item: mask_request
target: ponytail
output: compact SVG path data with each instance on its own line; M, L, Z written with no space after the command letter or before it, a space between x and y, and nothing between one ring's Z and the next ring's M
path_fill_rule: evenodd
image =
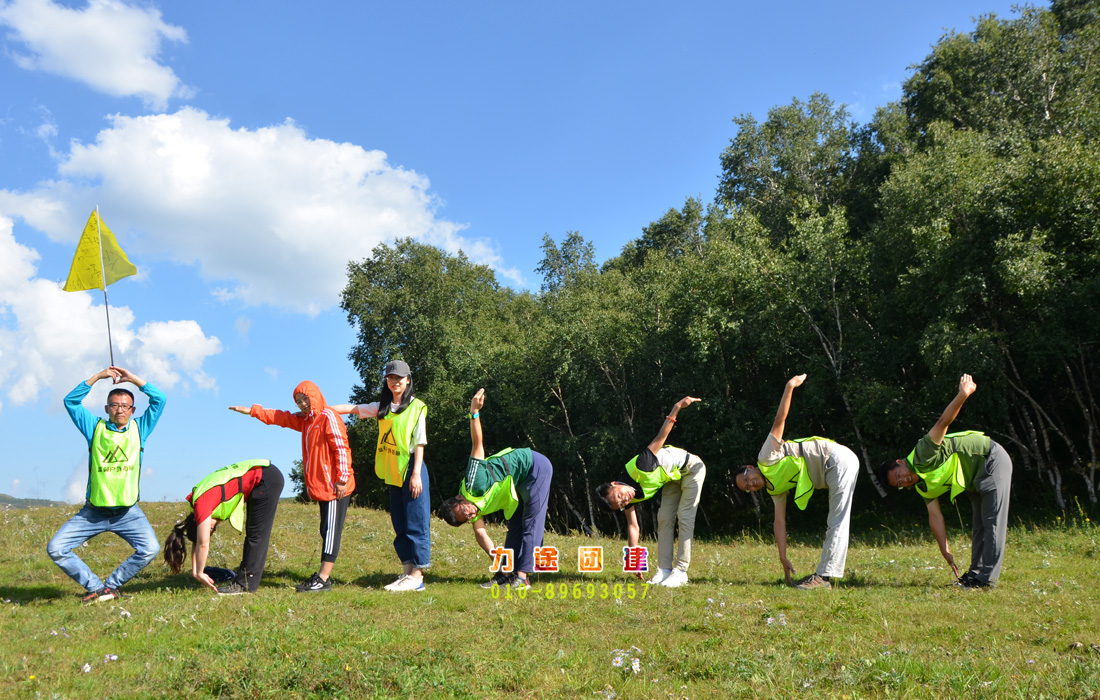
M174 574L178 574L181 570L186 554L186 539L194 543L197 536L197 525L193 511L182 521L176 524L166 539L163 549L165 562Z

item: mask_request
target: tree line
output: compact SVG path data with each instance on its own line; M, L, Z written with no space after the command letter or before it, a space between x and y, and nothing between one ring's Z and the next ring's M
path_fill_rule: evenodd
M683 413L669 441L701 456L709 467L698 528L721 533L755 522L770 504L736 489L728 472L754 460L771 423L783 384L792 374L809 373L787 421L790 436L824 435L852 447L864 466L853 512L924 509L913 494L891 495L872 475L879 461L905 455L934 422L966 371L980 386L956 426L985 431L1008 449L1016 465L1012 511L1021 518L1096 506L1100 416L1100 0L1056 0L1047 8L1024 7L1014 18L981 17L971 32L945 34L904 83L902 99L878 109L870 122L860 125L823 93L772 108L763 121L743 114L720 160L719 184L712 202L690 197L647 226L618 255L598 266L592 245L578 232L543 239L539 292L517 291L500 284L492 269L409 239L377 247L366 260L351 262L342 304L359 335L350 356L362 378L353 400L377 400L383 365L396 357L410 362L416 393L429 405L429 464L433 502L456 493L470 451L466 410L473 391L486 387L486 449L530 446L548 456L556 468L548 524L561 530L619 530L618 516L596 512L592 492L653 437L672 403L689 393L705 400ZM388 498L372 474L376 424L362 420L350 430L362 503L384 506ZM656 507L640 512L655 521Z

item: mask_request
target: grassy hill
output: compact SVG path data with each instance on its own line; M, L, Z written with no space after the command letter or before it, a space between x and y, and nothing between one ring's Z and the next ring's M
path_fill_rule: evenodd
M0 555L0 632L7 648L0 656L0 697L394 698L716 698L743 697L810 698L1096 697L1100 692L1100 629L1096 532L1088 522L1042 530L1017 528L1012 531L1000 587L991 592L955 590L924 523L881 525L854 537L845 581L830 591L801 592L778 585L781 570L770 538L747 533L733 540L696 542L689 587L678 589L615 587L629 581L615 569L622 542L551 534L546 542L562 551L562 574L542 574L525 600L477 587L488 575L488 560L476 546L469 526L457 530L433 521L433 561L425 593L391 594L381 589L398 571L388 513L363 509L350 510L331 594L296 594L290 587L318 568L317 506L281 503L263 587L257 595L220 598L198 588L188 575L172 576L159 559L127 586L123 600L82 608L76 587L45 555L46 542L76 507L4 511ZM81 554L102 577L129 553L122 541L109 535L91 541ZM241 537L224 524L214 536L211 564L233 566L239 561ZM186 512L183 503L151 503L142 505L161 536ZM577 575L577 546L604 545L605 573ZM811 572L819 554L815 538L794 542L789 555L801 574ZM961 561L970 557L967 534L953 529L951 545ZM503 540L503 529L490 527L495 540Z
M0 493L0 509L5 508L14 508L18 509L36 507L57 507L69 505L64 502L44 499L33 499L19 498Z

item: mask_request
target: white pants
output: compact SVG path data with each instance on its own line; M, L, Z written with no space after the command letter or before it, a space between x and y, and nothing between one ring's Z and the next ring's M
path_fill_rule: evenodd
M825 477L829 492L829 515L822 554L816 573L824 577L842 577L844 573L849 540L849 528L852 502L855 484L859 471L858 458L852 450L837 443L833 448L827 463Z

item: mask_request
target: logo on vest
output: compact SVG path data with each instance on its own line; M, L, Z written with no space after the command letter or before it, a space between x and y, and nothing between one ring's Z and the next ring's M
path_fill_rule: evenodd
M388 454L396 456L400 454L394 437L392 427L382 436L377 450L378 454Z
M127 462L129 461L128 457L121 445L116 445L113 450L103 457L102 462L104 463Z

